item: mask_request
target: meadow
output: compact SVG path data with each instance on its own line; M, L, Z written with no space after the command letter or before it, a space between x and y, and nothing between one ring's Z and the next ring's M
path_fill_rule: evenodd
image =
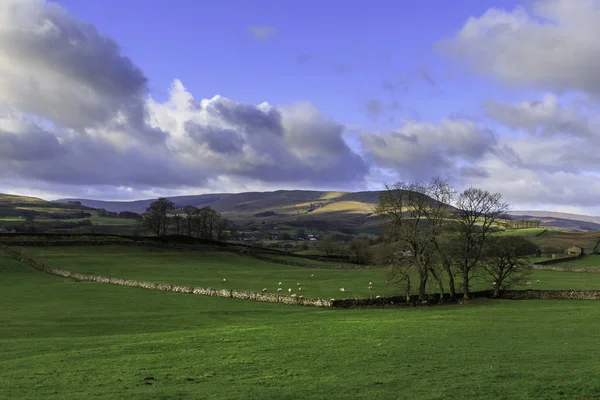
M597 344L600 339L600 303L596 301L518 301L481 299L465 305L420 308L343 310L307 308L223 298L207 297L74 281L45 274L0 254L0 398L86 399L132 399L386 399L395 398L450 399L476 398L495 399L588 399L600 397L600 356Z
M146 247L110 245L92 246L31 246L15 247L24 253L53 266L74 272L179 285L246 290L260 292L266 287L270 293L276 293L280 281L283 294L289 294L288 289L292 288L292 293L301 294L306 297L342 299L346 298L383 297L401 294L400 288L391 283L386 284L389 272L385 269L334 269L297 267L260 260L234 253L197 250L185 251ZM552 289L600 289L600 274L589 274L533 270L528 280L534 283L530 287L525 283L515 288ZM489 280L484 274L472 279L472 290L492 289ZM456 277L456 291L460 291L461 280ZM430 281L429 291L436 291L434 283ZM368 288L370 281L374 289ZM302 287L302 293L298 292L298 287ZM340 288L346 289L341 293Z

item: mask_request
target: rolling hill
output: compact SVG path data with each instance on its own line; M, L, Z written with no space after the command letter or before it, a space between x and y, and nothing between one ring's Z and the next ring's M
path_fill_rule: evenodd
M193 196L178 196L170 198L177 206L181 207L189 205L198 207L209 206L232 220L242 222L261 221L287 223L291 225L330 229L335 227L346 228L372 228L378 225L377 220L372 214L382 192L376 191L352 192L337 192L294 190L280 190L271 192L252 192L233 194L208 194ZM103 201L84 199L61 199L60 202L73 201L79 201L83 205L96 208L102 208L114 212L127 211L142 213L154 199L131 201Z
M600 217L566 213L546 211L510 211L508 214L514 219L538 219L541 221L540 226L557 228L572 231L595 231L600 230Z

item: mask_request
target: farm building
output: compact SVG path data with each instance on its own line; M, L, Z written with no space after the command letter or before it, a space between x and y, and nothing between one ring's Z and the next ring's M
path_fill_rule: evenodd
M571 256L577 256L584 255L584 249L581 247L575 246L573 246L567 249L567 254Z

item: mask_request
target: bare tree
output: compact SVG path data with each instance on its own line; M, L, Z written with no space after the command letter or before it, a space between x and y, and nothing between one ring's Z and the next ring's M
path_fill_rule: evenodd
M319 250L323 251L328 256L332 255L335 249L335 246L334 239L332 235L325 235L319 242L317 246Z
M192 236L192 229L193 219L198 210L196 207L192 206L185 206L183 209L183 213L185 214L187 226L187 234L188 236Z
M388 271L387 282L398 285L401 291L404 295L407 303L411 302L411 276L417 267L414 262L414 258L403 256L402 250L397 241L392 243L384 243L375 254L373 261L376 265L388 267Z
M535 254L538 249L538 246L524 237L516 236L505 236L501 237L489 237L483 253L483 259L482 266L491 278L493 289L493 296L498 297L501 290L504 290L524 281L530 275L531 271L529 264L523 257Z
M453 261L451 249L443 245L443 239L452 233L452 228L453 208L451 205L455 196L455 190L447 181L435 176L427 185L423 187L425 195L430 199L423 209L423 213L427 221L428 227L428 235L437 254L430 256L430 273L438 285L441 300L444 292L441 277L437 270L438 265L445 272L448 280L449 291L451 299L455 299L456 295L454 278Z
M180 207L176 207L178 208L174 208L171 212L171 214L175 222L176 231L177 235L181 235L181 222L183 213L184 213L182 208Z
M505 213L508 209L508 205L502 201L501 193L491 193L485 190L473 188L468 188L459 195L456 205L457 209L454 213L454 222L456 230L454 241L455 261L461 272L463 283L463 298L469 299L469 283L481 259L484 246L495 224Z
M174 203L166 198L160 198L149 204L150 205L142 215L143 225L157 235L157 236L166 235L168 228L169 214L174 208Z
M350 256L350 260L358 264L367 264L370 260L369 243L367 239L357 237L350 241L348 245L348 252Z
M228 219L223 217L219 214L217 214L216 237L217 240L220 241L224 239L226 230L227 230L230 224L230 223Z
M430 224L426 215L433 215L431 208L435 206L427 194L430 190L428 186L420 183L409 183L399 182L390 187L386 184L386 190L382 193L375 211L377 215L383 216L389 221L388 234L400 244L403 249L410 251L409 255L404 255L401 264L410 266L416 269L419 279L418 293L421 300L425 297L427 284L430 274L437 282L441 293L443 293L443 286L439 274L431 274L434 269L434 260L432 255L435 251L435 242L434 237L439 233L439 228L435 223Z

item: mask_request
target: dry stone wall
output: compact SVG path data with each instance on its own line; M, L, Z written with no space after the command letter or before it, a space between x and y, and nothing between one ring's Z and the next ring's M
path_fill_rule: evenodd
M416 296L412 296L408 304L404 297L369 298L355 299L323 299L305 298L301 296L292 296L253 292L241 290L219 289L175 285L117 278L86 274L76 273L56 268L34 259L13 248L0 243L0 250L24 263L47 273L76 280L157 290L200 295L233 298L265 302L318 307L339 308L428 306L440 303L438 295L432 295L426 300L421 300ZM501 292L500 297L504 299L522 300L537 299L600 300L600 290L506 290ZM488 291L470 293L472 298L491 297L492 293ZM547 268L560 268L562 267L543 266Z
M278 295L238 290L205 288L199 287L191 287L168 284L157 283L86 274L76 273L56 268L34 259L4 244L0 244L0 249L20 261L35 268L50 274L77 280L134 287L157 290L201 295L234 298L252 300L264 302L288 304L319 307L331 307L331 301L324 299L305 298L301 296L294 296Z

